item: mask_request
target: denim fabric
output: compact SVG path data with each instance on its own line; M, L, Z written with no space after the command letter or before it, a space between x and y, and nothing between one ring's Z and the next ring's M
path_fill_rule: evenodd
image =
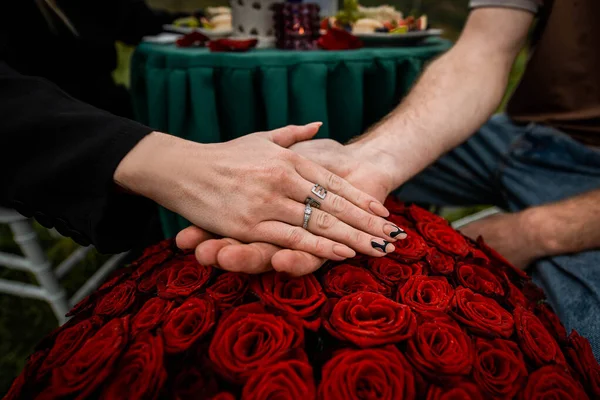
M506 115L495 115L475 135L400 188L395 194L405 201L448 206L483 204L492 204L510 211L517 211L529 207L568 198L600 187L600 151L584 146L557 130L533 124L522 126L514 125ZM536 283L544 289L550 302L569 331L575 329L590 340L596 358L600 360L600 249L581 253L549 258L537 262L530 271Z

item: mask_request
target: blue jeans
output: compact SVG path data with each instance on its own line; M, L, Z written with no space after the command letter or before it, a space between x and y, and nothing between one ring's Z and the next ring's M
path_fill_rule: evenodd
M495 115L473 136L399 189L396 193L403 201L418 202L446 206L456 206L482 204L492 204L509 211L517 211L526 208L571 197L600 187L600 151L587 147L554 129L533 124L523 126L515 125L504 115ZM535 263L530 271L536 283L544 289L550 302L569 331L575 329L590 340L596 358L600 360L600 249L544 259Z

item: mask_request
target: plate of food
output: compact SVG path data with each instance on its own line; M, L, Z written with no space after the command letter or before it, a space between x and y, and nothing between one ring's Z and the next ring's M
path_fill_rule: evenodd
M212 39L217 39L227 37L232 34L231 15L231 10L227 7L209 7L206 11L206 17L198 18L192 16L178 19L171 24L163 25L163 29L169 32L173 32L181 34L188 34L194 32L199 32Z
M398 46L415 45L430 37L440 36L443 30L430 28L426 14L416 17L412 15L406 17L392 6L385 5L376 7L362 7L354 0L345 0L343 9L338 12L336 16L324 19L321 28L326 29L333 26L345 29L362 40L365 46Z

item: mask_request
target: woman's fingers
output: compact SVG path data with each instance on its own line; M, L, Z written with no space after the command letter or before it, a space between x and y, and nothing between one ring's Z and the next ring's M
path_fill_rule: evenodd
M331 214L311 206L311 213L308 224L307 230L315 235L346 245L354 250L363 254L374 256L382 256L394 251L395 247L387 240L380 235L373 235L348 225ZM288 210L285 214L283 221L291 225L295 225L299 226L303 224L306 206L295 202L290 202L285 205L284 209Z
M389 211L375 198L359 190L343 179L317 164L298 156L295 166L297 173L306 180L314 184L318 184L329 192L332 192L346 199L353 204L363 209L381 217L389 217Z
M319 209L332 215L341 221L359 230L374 236L380 238L393 242L397 240L406 238L406 232L400 227L380 217L367 212L340 196L332 192L328 192L323 200L310 191L313 187L310 182L300 179L298 183L292 186L292 196L294 200L303 203L309 197L320 204ZM285 222L292 223L290 220ZM337 241L337 238L331 238Z
M256 133L258 135L266 138L270 141L282 147L286 148L291 146L296 143L308 140L314 137L322 125L322 122L316 122L301 126L290 125L272 131Z
M356 252L349 247L341 243L336 242L325 237L315 235L299 226L295 226L276 221L266 221L255 227L254 232L256 236L262 241L275 244L283 248L307 252L317 257L339 261L356 256Z

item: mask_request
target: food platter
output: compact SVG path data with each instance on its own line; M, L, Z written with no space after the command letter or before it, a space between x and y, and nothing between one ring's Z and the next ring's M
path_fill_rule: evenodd
M173 24L166 24L168 25L163 25L163 29L168 32L173 32L181 34L188 34L194 32L199 32L211 39L215 39L224 38L232 35L232 29L230 28L218 29L220 28L209 29L197 27L177 26Z
M424 40L431 37L439 37L444 32L440 29L428 29L421 31L416 31L394 34L383 32L361 33L354 33L367 47L376 46L380 47L383 46L403 46L419 44Z

